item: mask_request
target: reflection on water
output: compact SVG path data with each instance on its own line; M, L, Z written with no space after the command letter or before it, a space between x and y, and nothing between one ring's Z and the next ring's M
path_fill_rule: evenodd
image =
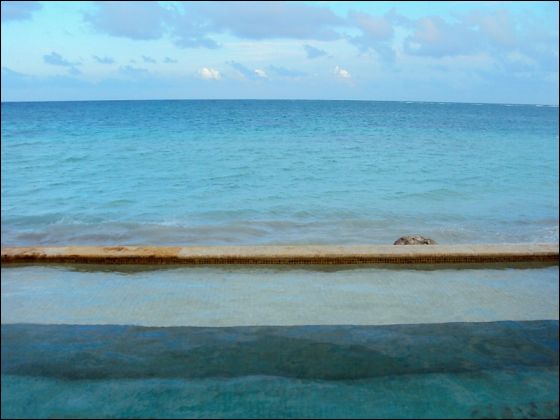
M535 269L557 266L557 262L528 261L528 262L486 263L420 264L312 264L285 265L281 264L260 264L256 265L244 264L237 265L233 264L204 264L203 267L226 272L244 271L265 268L271 271L282 272L293 270L303 270L328 273L352 270L370 270L374 269L385 270L430 271L453 270L469 270L478 269L482 270ZM192 264L98 264L63 263L48 263L49 268L82 273L90 273L94 272L128 274L180 269L195 269L203 266ZM45 267L45 263L11 263L3 267L5 270L30 267Z

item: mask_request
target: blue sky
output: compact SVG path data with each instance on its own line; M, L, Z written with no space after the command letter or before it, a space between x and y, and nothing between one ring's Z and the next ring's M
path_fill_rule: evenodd
M59 2L3 1L1 33L2 101L145 99L346 99L558 104L559 86L559 30L557 2L177 2Z

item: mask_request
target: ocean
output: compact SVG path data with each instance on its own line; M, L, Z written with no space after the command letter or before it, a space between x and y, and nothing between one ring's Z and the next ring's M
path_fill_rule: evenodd
M133 266L12 264L1 268L1 418L559 418L559 268L542 264L476 267L446 266ZM339 101L239 101L141 101L2 103L1 246L71 245L389 244L404 234L421 234L442 243L559 242L559 121L558 106Z
M1 205L2 245L119 244L123 245L334 244L391 243L403 235L417 233L445 243L557 242L559 237L559 159L559 108L551 106L347 101L212 101L181 101L131 101L2 103L1 135Z

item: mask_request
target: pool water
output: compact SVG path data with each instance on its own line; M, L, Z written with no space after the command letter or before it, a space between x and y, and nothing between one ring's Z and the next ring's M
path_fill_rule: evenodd
M421 270L362 267L291 268L281 267L200 267L17 266L2 267L2 417L201 418L548 418L558 417L558 320L558 266L526 269L459 269Z

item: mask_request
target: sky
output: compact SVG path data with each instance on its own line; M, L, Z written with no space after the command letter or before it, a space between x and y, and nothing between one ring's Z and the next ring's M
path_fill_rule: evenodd
M7 101L111 100L130 99L314 99L467 102L483 103L558 104L559 88L559 2L392 2L319 1L315 2L187 2L118 1L80 2L1 1L1 100Z

